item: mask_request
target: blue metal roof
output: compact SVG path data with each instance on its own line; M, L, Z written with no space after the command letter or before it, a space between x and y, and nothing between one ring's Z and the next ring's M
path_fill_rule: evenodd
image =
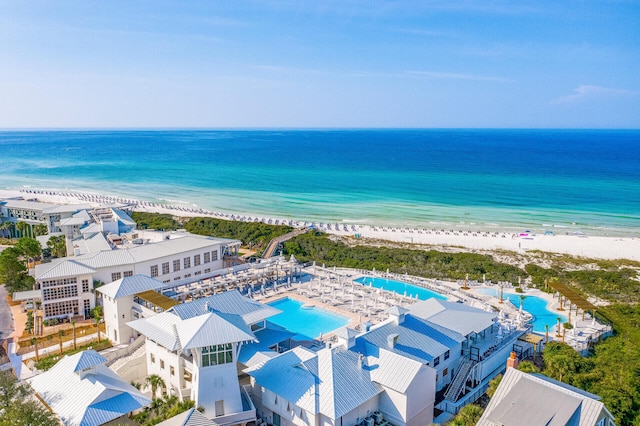
M139 398L128 393L122 393L116 396L99 402L92 405L87 408L79 426L97 426L127 414L148 404L148 400L144 398Z
M356 348L364 354L378 356L374 347L384 348L398 354L406 356L424 363L430 363L435 358L450 350L466 339L462 336L453 331L407 314L403 322L399 324L388 322L356 338ZM388 344L388 337L394 334L398 335L395 346L391 349Z

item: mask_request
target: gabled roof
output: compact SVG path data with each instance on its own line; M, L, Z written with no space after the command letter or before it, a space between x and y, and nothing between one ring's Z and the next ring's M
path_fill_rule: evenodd
M255 336L242 320L241 318L236 315L210 312L202 315L178 322L176 327L182 350L208 346L256 340Z
M54 366L50 370L27 380L36 392L59 417L65 425L73 426L78 425L99 425L127 414L150 403L151 401L99 361L107 361L94 351L86 351L70 356L65 356Z
M108 360L94 350L88 350L82 352L76 357L71 357L74 363L70 363L73 372L77 372L83 370L103 364ZM72 364L75 363L75 366Z
M332 419L338 419L373 398L382 391L382 387L371 381L369 370L360 367L359 354L340 348L325 348L316 353L301 347L297 347L264 362L245 370L259 384L275 394L279 398L283 398L300 408L315 414L321 413Z
M419 372L421 368L425 368L422 363L381 348L378 357L368 357L366 362L371 373L371 379L377 383L401 393L405 393Z
M243 342L256 340L255 336L250 329L238 315L210 312L184 320L170 311L166 311L159 314L127 323L132 328L144 335L151 340L172 351L196 348L221 344Z
M116 299L149 290L156 290L162 288L165 284L153 278L138 273L137 275L126 277L100 287L96 290L101 293L114 299Z
M497 314L489 312L460 303L446 301L435 298L431 298L424 301L417 302L409 307L411 315L424 319L457 332L464 336L474 332L479 333L492 325L497 317Z
M350 339L355 337L360 333L356 330L348 327L342 327L336 331L335 334L337 337L345 339Z
M210 419L206 417L194 408L188 410L158 424L157 426L217 426L217 423Z
M179 317L169 312L165 311L151 317L138 319L127 323L127 325L145 336L149 339L172 351L179 349L179 341L176 328L176 324L181 321Z
M195 300L191 302L178 305L170 310L184 320L206 312L206 306L219 312L236 314L241 316L246 324L253 324L264 320L274 315L281 313L281 311L273 307L253 300L243 296L237 290L233 290L213 295L208 297Z
M522 425L522 419L527 419L527 424L541 424L551 426L569 425L582 426L593 426L604 413L611 418L610 414L598 397L568 385L554 381L543 376L524 373L514 368L509 368L504 375L494 395L491 399L478 424L482 426L492 426L499 425L509 426Z
M36 276L36 280L56 279L59 278L94 274L96 270L81 263L75 260L62 259L61 261L49 264L41 264L46 265L41 268L36 267L36 272L40 272Z
M404 321L400 324L390 321L383 323L358 337L356 343L358 351L366 355L378 356L378 348L384 348L397 354L411 358L422 363L431 363L434 358L443 354L466 339L460 334L411 315L405 315ZM398 334L395 346L391 349L388 345L388 336Z

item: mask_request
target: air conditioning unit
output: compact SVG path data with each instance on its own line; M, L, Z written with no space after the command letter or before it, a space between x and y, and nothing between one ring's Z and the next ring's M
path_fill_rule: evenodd
M374 418L372 417L367 417L365 420L364 426L374 426L375 422Z
M383 416L382 412L378 411L375 411L373 414L376 423L381 423L383 420Z

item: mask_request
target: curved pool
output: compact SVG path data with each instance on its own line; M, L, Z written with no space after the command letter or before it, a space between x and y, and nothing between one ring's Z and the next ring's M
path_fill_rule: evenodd
M557 318L560 317L562 322L566 322L567 318L563 315L548 309L548 302L543 298L526 294L522 294L526 297L523 302L523 309L533 315L534 319L532 323L534 332L545 333L545 326L548 325L550 331L554 330L557 323ZM477 293L494 297L499 298L499 288L485 288L474 289ZM521 294L513 293L503 292L503 298L508 299L514 306L519 307Z

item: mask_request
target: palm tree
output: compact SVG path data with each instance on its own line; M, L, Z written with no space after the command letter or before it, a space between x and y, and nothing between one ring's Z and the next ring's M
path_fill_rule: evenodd
M33 227L33 231L34 237L37 236L47 235L48 233L47 226L43 224L38 224Z
M63 343L62 338L65 334L64 330L60 329L59 331L58 329L59 344L60 354L64 353L63 352Z
M159 376L155 374L152 374L146 378L146 383L151 386L152 393L152 397L156 397L156 390L158 389L163 390L161 389L165 387L165 383L163 379Z
M25 236L26 230L29 226L26 222L22 222L20 221L16 223L15 227L19 232L20 230L20 235L21 237Z
M547 323L545 326L545 345L549 340L549 326Z
M0 231L0 236L4 237L6 233L5 231L9 231L8 232L9 239L11 237L12 233L11 234L11 229L15 227L14 226L13 222L7 221L5 222L0 223Z
M35 347L36 362L39 361L38 345L37 344L38 342L37 338L34 337L30 339L30 341L31 345Z
M72 320L71 322L73 329L73 349L76 350L76 324L75 320Z
M561 317L557 317L557 325L556 336L559 337L560 337L560 329L561 321Z
M98 337L98 344L101 340L101 334L99 325L102 319L102 307L100 306L96 306L93 310L94 321L96 325Z

